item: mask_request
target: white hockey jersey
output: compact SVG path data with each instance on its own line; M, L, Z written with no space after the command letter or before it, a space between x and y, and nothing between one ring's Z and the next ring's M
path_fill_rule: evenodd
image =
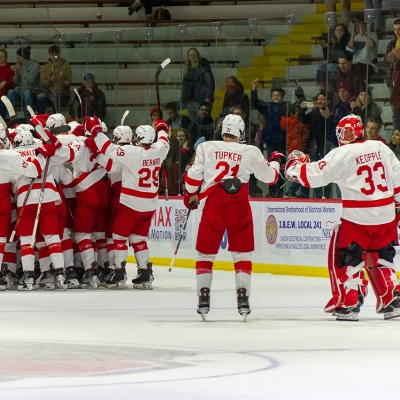
M341 146L332 150L322 160L306 164L297 164L287 169L288 176L296 177L303 186L310 187L321 187L333 182L340 187L342 199L342 218L361 225L375 225L382 224L392 221L395 217L395 201L400 203L400 162L396 157L393 151L385 144L376 140L361 141Z
M207 196L213 189L215 185L220 184L224 179L237 178L243 183L249 182L250 174L254 173L255 177L261 181L269 184L273 184L277 181L279 174L279 163L274 161L270 163L266 160L261 152L257 147L232 141L209 141L201 143L197 148L194 164L188 169L185 181L185 186L189 193L195 193L201 185L199 197L201 199Z
M166 157L169 150L169 142L167 133L161 130L158 134L158 140L146 149L140 146L122 146L114 144L110 141L106 135L100 133L96 136L95 141L102 154L111 159L116 163L122 165L122 187L121 191L120 202L130 208L142 212L155 210L158 202L159 176L162 164Z

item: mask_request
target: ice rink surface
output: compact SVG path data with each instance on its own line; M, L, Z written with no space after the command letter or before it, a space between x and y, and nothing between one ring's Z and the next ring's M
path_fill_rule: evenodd
M154 267L154 291L142 291L131 289L113 291L105 289L87 290L18 292L8 291L0 293L1 305L0 399L86 400L159 399L183 400L202 399L294 399L382 399L397 398L399 393L400 318L386 321L375 313L375 297L371 290L357 322L338 321L322 310L330 296L329 279L254 274L250 301L252 312L245 323L237 312L233 272L215 271L211 297L211 309L204 323L196 312L195 270L174 268L170 273L166 267ZM129 282L136 275L136 266L128 265Z

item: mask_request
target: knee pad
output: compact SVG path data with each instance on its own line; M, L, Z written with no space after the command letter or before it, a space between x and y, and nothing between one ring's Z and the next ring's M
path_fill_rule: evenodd
M363 260L363 250L356 242L352 242L347 248L338 248L338 264L339 268L347 266L356 266L360 264Z

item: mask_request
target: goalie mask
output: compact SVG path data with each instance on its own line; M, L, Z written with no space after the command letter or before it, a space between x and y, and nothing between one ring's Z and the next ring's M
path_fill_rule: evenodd
M34 139L31 131L33 128L31 125L27 124L21 124L16 127L14 131L15 135L14 140L14 145L15 147L31 145L34 144Z
M135 135L135 143L140 144L149 145L153 143L155 139L156 133L155 135L155 131L152 126L148 125L141 125L136 128Z
M227 134L228 134L232 135L236 137L241 141L245 138L244 137L245 124L241 116L233 114L228 114L224 119L222 125L222 135Z
M348 144L357 140L364 138L364 126L360 117L353 114L343 117L339 122L336 128L336 133L339 144L339 146L343 145Z
M133 133L130 127L128 126L122 126L122 125L116 127L113 132L113 143L120 144L128 144L132 142L132 139Z

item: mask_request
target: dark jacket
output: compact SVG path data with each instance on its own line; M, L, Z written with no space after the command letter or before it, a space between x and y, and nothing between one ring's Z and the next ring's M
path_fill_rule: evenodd
M87 90L85 86L81 86L78 90L80 96L82 101L82 105L81 105L77 96L75 96L74 101L69 111L70 114L75 118L82 118L86 116L91 116L97 115L102 121L105 117L106 111L106 100L104 92L95 85L91 91Z

